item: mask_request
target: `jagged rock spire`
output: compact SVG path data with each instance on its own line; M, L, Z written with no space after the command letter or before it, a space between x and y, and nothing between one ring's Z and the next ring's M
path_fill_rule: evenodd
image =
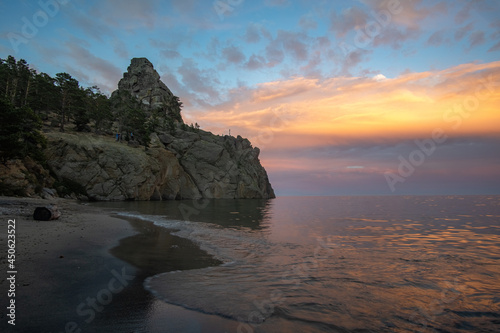
M181 110L181 104L178 97L174 95L166 85L161 81L160 76L154 68L153 64L146 58L133 58L129 67L118 84L118 90L113 93L114 94L120 91L126 91L138 99L145 110L151 112L160 110L170 117L174 120L182 123Z

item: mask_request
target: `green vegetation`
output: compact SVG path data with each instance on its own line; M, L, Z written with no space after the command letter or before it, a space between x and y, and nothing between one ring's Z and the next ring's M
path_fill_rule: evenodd
M29 67L26 61L22 59L18 61L10 55L7 59L0 59L0 95L7 105L11 105L16 111L28 107L39 117L44 120L48 119L51 112L57 115L53 120L53 124L59 127L60 131L65 131L67 124L73 124L76 131L90 131L90 124L93 123L95 132L109 129L113 120L108 98L100 92L97 87L85 88L81 87L78 81L67 73L58 73L53 79L49 74L39 73ZM6 111L2 108L2 112Z
M27 62L22 59L18 61L10 55L7 59L0 59L0 152L2 161L13 158L21 158L28 155L43 161L42 150L46 142L40 131L44 122L62 131L93 132L98 134L127 133L125 139L133 139L147 148L150 141L149 137L152 132L164 130L173 134L180 125L185 130L195 131L199 129L198 125L189 127L183 124L180 114L182 103L177 96L167 111L146 109L139 101L127 92L120 91L110 99L95 86L87 88L82 87L77 80L67 73L58 73L53 77L30 68Z
M40 131L42 127L42 123L39 117L27 106L15 107L3 97L0 100L0 158L3 164L8 160L17 158L21 159L28 156L40 162L44 162L44 158L42 150L46 145L46 140Z
M135 140L147 147L150 141L149 137L152 132L150 123L148 122L149 118L144 110L142 109L139 101L126 91L118 91L111 99L111 106L115 113L116 118L118 122L119 133L125 132L128 134L133 133Z

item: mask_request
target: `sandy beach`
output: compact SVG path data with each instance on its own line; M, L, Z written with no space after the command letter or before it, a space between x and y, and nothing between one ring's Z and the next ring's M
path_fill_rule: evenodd
M236 331L238 323L221 318L191 311L159 301L143 288L144 278L163 272L184 269L200 268L216 264L216 261L190 241L171 235L167 229L156 227L152 223L136 220L125 220L114 216L112 211L103 210L84 203L62 199L49 200L22 198L0 197L0 249L0 260L3 272L0 284L1 295L0 331L5 332L187 332ZM15 297L2 297L8 294L11 287L7 255L8 246L7 235L9 220L15 220ZM57 204L62 215L57 221L34 221L32 215L35 207L51 204ZM14 318L11 310L6 309L12 299L15 303L15 326L8 323Z

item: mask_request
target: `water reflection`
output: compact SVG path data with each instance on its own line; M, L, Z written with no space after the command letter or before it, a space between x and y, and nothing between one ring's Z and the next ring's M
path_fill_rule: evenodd
M156 202L158 201L106 202L93 203L94 206L110 208L117 210L122 210L130 212L137 212L141 214L162 216L169 219L182 221L203 222L215 224L223 227L236 228L248 228L254 230L261 230L269 227L272 214L274 200L254 199L202 199L198 200L168 201Z
M300 329L307 332L336 331L382 332L447 331L496 331L500 323L500 197L461 197L436 196L432 197L388 197L280 198L272 201L250 200L234 201L127 203L127 210L163 217L166 226L172 225L167 219L184 221L176 224L179 234L224 260L226 264L210 268L199 268L161 275L149 280L148 287L157 296L188 308L239 320L262 332ZM148 259L156 253L173 254L171 235L155 234L146 241L138 236L123 241L117 255L149 274L169 268L167 263ZM151 299L144 300L152 310Z
M114 296L112 303L105 307L103 313L98 316L91 326L99 332L122 332L134 328L138 329L144 326L144 321L157 311L157 299L150 293L143 288L144 280L156 274L170 271L196 269L222 264L189 240L172 235L167 229L156 226L152 223L133 219L127 219L138 234L120 240L119 245L111 249L110 253L116 257L134 266L136 270L134 279L119 293ZM158 330L163 332L170 331L165 328Z

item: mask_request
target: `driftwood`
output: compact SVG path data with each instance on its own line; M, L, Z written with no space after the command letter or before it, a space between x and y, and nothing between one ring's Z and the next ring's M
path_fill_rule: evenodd
M40 207L36 207L33 216L34 220L45 221L55 220L59 218L61 214L56 205L48 205L50 206Z

